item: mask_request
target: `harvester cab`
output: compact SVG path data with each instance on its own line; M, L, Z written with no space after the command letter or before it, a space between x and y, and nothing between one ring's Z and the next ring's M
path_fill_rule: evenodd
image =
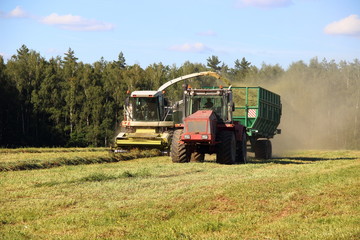
M114 152L121 152L126 151L131 148L156 148L162 151L166 152L169 146L173 128L174 126L171 115L171 108L167 106L169 105L162 91L133 91L127 99L126 99L124 107L124 119L121 124L121 132L116 137L113 149Z
M168 103L164 96L162 92L158 91L135 91L126 99L125 108L125 120L150 122L148 121L165 121L167 117L169 119L170 109L167 105Z

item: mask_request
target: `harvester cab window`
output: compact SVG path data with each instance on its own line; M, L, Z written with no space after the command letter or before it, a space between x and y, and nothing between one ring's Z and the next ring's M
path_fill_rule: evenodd
M133 115L134 121L159 121L159 109L158 98L156 97L134 97L130 99L131 101L132 108L136 110L134 112Z

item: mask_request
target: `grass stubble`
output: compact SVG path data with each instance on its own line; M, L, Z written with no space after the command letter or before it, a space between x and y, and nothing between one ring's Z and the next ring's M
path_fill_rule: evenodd
M304 151L293 153L267 161L263 161L252 158L247 165L219 165L208 159L205 163L173 164L168 157L141 158L113 163L84 165L64 165L56 168L0 172L0 239L360 239L360 151Z

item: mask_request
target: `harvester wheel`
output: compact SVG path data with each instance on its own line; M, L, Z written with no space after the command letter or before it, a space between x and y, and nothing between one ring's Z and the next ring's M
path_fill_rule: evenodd
M218 138L219 143L216 148L217 148L216 162L222 164L232 164L236 163L236 141L234 133L230 131L219 131Z
M243 141L241 141L237 142L237 163L245 164L247 161L247 137L245 129L243 132L243 136L242 137Z
M257 140L255 143L254 149L255 151L255 158L262 159L271 159L272 155L272 148L271 141L269 140Z
M200 153L196 151L195 151L191 153L191 157L190 162L204 162L204 158L205 154L204 153Z
M182 163L189 162L190 160L190 155L184 143L180 143L180 138L183 131L182 129L178 129L174 131L172 139L171 148L171 155L170 153L173 162L176 163Z

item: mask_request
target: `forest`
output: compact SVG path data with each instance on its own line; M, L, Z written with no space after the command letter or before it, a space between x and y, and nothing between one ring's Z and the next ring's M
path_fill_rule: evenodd
M278 145L285 149L295 148L300 149L360 149L360 62L357 58L350 62L313 58L307 63L302 60L294 61L285 69L279 65L269 65L264 63L259 67L253 65L244 56L236 60L231 68L214 55L207 58L205 64L186 61L179 67L174 64L170 66L155 62L143 69L139 64L127 65L124 54L120 52L116 61L107 61L103 58L91 64L81 62L71 48L64 55L47 60L37 52L24 45L18 49L16 54L6 61L0 56L0 147L54 147L61 146L65 147L110 146L122 119L123 104L129 90L154 90L167 81L186 74L203 71L216 71L230 80L233 86L261 86L279 94L282 98L283 112L281 123L282 133L278 139ZM172 100L181 93L181 84L170 87L166 95Z

